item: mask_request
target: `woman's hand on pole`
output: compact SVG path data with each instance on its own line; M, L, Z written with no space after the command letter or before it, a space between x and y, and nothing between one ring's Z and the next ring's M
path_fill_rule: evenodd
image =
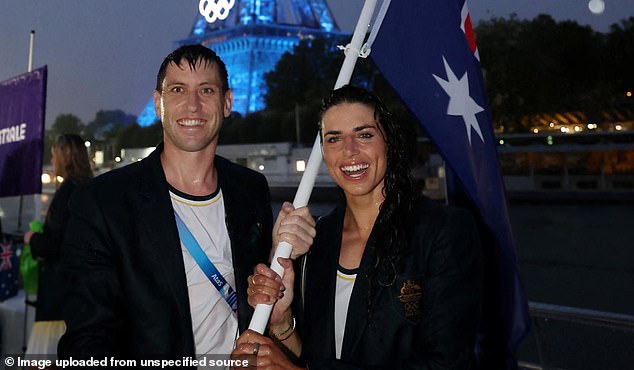
M263 264L258 264L254 269L254 273L248 277L248 287L247 291L249 304L254 307L258 304L266 304L273 305L273 307L269 321L270 325L277 325L283 323L288 316L293 299L294 273L293 264L290 259L280 258L277 260L284 269L284 277L282 280L278 274Z
M276 247L280 242L284 241L288 243L293 247L290 259L294 259L306 253L312 244L316 233L315 226L315 222L307 207L302 207L295 209L293 205L285 201L282 205L273 229L273 243Z

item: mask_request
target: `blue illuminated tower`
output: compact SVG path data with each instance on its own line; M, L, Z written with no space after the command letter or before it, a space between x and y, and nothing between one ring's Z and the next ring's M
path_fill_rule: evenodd
M232 110L244 115L264 108L264 97L266 90L263 77L265 73L273 70L277 62L285 52L290 51L303 39L313 39L317 37L328 38L340 37L345 35L338 30L325 0L236 0L226 19L208 23L203 15L198 15L189 37L178 42L180 44L200 43L214 50L227 65L230 86L233 90L233 105ZM157 120L151 100L138 118L140 126L146 126L152 124Z

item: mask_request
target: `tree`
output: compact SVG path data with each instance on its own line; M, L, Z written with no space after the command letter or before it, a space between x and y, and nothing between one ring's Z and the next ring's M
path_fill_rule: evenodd
M612 25L610 33L607 34L605 55L607 60L606 63L606 80L613 82L611 91L613 96L618 100L623 100L626 91L634 92L634 17L630 17L619 24ZM628 100L634 100L634 97Z
M126 113L121 110L101 110L96 113L96 118L87 125L87 131L99 139L113 137L117 136L116 131L136 122L137 117Z
M582 108L591 110L603 105L606 99L600 86L604 78L603 72L607 67L602 58L603 52L603 37L589 28L571 21L555 22L550 16L542 14L530 21L519 20L513 15L508 20L497 18L481 23L475 28L493 118L497 125L511 126L512 130L523 130L528 129L519 125L520 117L525 115L578 110Z
M55 120L51 128L50 133L53 137L62 134L76 134L81 135L83 130L85 129L85 125L82 122L77 116L70 114L60 114Z
M47 130L44 137L44 144L43 163L50 163L51 156L50 149L59 134L70 134L85 135L85 126L79 118L72 114L59 114L55 120L50 130Z
M600 120L605 109L611 107L634 106L634 98L626 98L625 91L634 91L634 25L634 16L613 27L608 34L602 34L572 21L555 21L550 15L540 15L531 20L520 20L514 15L507 19L497 18L482 22L475 28L494 126L503 126L507 132L525 132L531 128L530 116L564 112L582 112L592 121ZM260 141L296 141L296 110L299 114L301 142L312 145L320 102L333 87L344 57L343 53L335 48L336 44L345 44L347 40L318 39L310 40L301 40L291 53L284 54L273 71L264 75L268 91L265 97L266 111L243 117L233 117L227 121L221 136L221 143L248 143ZM351 83L373 89L383 100L398 120L415 120L372 63L366 59L359 59Z
M118 130L116 140L119 148L137 148L150 147L158 145L162 139L162 127L160 123L154 124L146 127L142 127L135 122L134 122Z
M292 53L287 52L281 57L273 71L265 74L264 78L268 89L265 99L267 110L289 111L294 110L296 104L303 105L325 95L333 86L337 77L338 68L343 60L342 54L335 49L336 43L322 38L312 40L304 39L294 48Z
M289 111L294 110L296 104L301 105L318 102L332 90L344 59L344 53L337 48L337 44L345 44L348 40L332 38L327 39L321 38L311 39L305 39L295 46L292 53L288 52L283 55L276 65L274 70L268 73L264 77L267 88L265 99L267 110ZM359 59L355 69L352 83L367 86L373 73L372 64L363 59Z

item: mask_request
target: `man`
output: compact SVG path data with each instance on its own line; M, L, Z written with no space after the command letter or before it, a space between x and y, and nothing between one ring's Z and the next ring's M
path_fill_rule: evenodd
M67 330L58 347L60 357L82 358L108 356L133 359L147 357L177 358L206 354L230 354L237 334L247 328L253 312L247 302L247 277L257 263L267 260L273 242L285 240L304 253L313 241L314 222L306 209L293 210L291 205L285 203L273 228L268 185L261 174L239 166L215 155L221 123L231 112L232 96L224 63L214 52L200 45L185 45L167 56L160 68L153 97L155 109L163 124L163 142L147 159L100 176L76 193L70 203L71 217L67 230L63 254L65 270L69 279L65 315Z

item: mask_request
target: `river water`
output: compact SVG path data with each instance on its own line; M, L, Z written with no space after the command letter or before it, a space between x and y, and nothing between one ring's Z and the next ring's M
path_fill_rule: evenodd
M522 277L530 301L591 309L595 310L634 315L634 204L630 202L603 204L595 202L578 203L542 204L511 203L509 210L518 252ZM551 320L547 321L540 320L524 342L520 354L526 359L537 363L535 333L540 332L545 351L555 367L566 369L631 369L634 363L634 333Z

